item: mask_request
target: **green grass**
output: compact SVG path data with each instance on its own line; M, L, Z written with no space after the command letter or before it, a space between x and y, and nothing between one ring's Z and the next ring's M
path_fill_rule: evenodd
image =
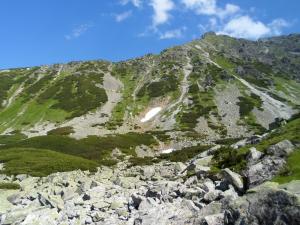
M274 181L282 184L283 183L287 183L293 180L300 180L300 148L298 148L288 157L286 166L285 167L278 176L277 176L272 180Z
M26 126L30 126L42 120L40 119L56 122L64 121L69 114L63 110L55 109L51 109L51 107L56 101L50 100L42 104L38 104L35 100L24 103L22 98L18 98L10 107L0 112L0 124L2 124L0 127L0 132L8 128L12 128L18 130Z
M257 108L258 110L262 110L262 105L263 103L260 97L257 95L253 93L249 96L245 94L244 96L240 96L239 98L239 102L237 104L239 107L239 111L241 119L256 133L259 134L265 133L268 130L264 128L264 127L257 123L256 117L255 116L252 111L253 111L254 108Z
M128 134L113 135L104 137L90 136L86 138L78 140L72 138L67 136L55 135L42 136L30 138L25 140L4 146L1 146L0 149L15 148L34 148L41 149L46 148L50 150L71 155L77 156L102 163L109 159L112 149L118 148L124 153L130 155L135 155L135 147L143 144L149 146L158 144L151 134L128 133Z
M16 134L6 135L0 135L0 145L3 145L12 144L25 139L27 138L27 136L19 133L14 133Z
M47 135L69 135L73 133L74 133L74 131L73 127L67 126L69 127L62 127L54 129L48 132L47 131Z
M155 163L157 163L161 161L180 162L185 162L191 159L197 155L209 149L212 146L198 145L196 146L188 147L181 150L175 151L171 153L167 154L163 154L155 158L149 157L139 158L141 157L133 157L128 160L131 164L131 166L140 166L151 165Z
M200 91L197 85L191 85L188 92L189 96L189 98L192 102L192 103L183 109L177 116L177 121L179 125L180 128L186 130L191 130L195 128L196 127L198 118L202 117L202 116L208 119L211 112L213 112L217 113L217 108L213 100L213 91L211 90L204 91Z
M134 72L132 68L123 64L118 64L113 67L112 74L115 77L121 80L124 85L124 87L122 91L122 101L119 102L115 107L112 112L112 114L108 123L106 123L106 127L109 129L116 129L123 124L124 117L126 109L128 109L131 105L133 101L132 96L132 94L136 84L136 79L134 76Z
M4 182L0 182L0 190L19 190L21 188L19 184L13 183Z
M10 149L0 150L0 161L5 163L5 168L0 172L10 175L24 174L28 174L32 176L46 176L52 173L58 172L71 171L78 169L85 170L95 171L98 165L96 162L78 157L56 152L44 149L26 148L12 148Z
M275 131L270 134L268 138L257 145L256 144L257 149L263 151L269 147L271 145L273 145L281 141L285 140L289 140L293 142L295 144L300 144L300 121L299 114L298 114L297 118L295 118L289 122L284 126L275 130Z
M96 84L102 84L104 73L89 72L85 72L79 76L74 75L65 77L61 82L56 82L50 86L40 95L38 99L38 103L41 104L50 99L56 100L56 103L51 106L52 109L60 109L65 111L71 113L70 118L80 116L99 107L107 101L107 96L105 90L96 86ZM61 85L62 82L65 85Z
M36 70L39 68L34 68L30 70L23 70L17 69L7 73L1 73L0 80L0 103L12 96L18 87L23 86L23 91L12 103L9 107L0 109L0 133L8 128L19 129L26 127L30 127L38 122L43 121L59 122L63 121L67 118L71 118L82 115L99 107L107 101L107 96L105 90L97 85L102 85L104 73L98 70L100 69L107 70L108 63L98 62L89 62L74 66L73 75L69 72L63 72L55 79L57 71L50 68L43 72Z
M226 138L224 139L220 139L215 142L217 144L224 145L228 145L228 146L233 144L237 142L242 139L244 138Z

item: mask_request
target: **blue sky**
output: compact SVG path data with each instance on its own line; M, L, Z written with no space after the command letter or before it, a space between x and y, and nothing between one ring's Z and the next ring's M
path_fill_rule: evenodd
M114 61L118 61L140 56L149 53L157 53L165 48L187 42L200 37L204 32L211 31L254 40L258 38L283 34L296 33L300 31L300 23L299 19L300 0L107 0L0 0L1 11L0 18L0 68L6 68L23 67L46 64L67 62L77 60L104 59Z

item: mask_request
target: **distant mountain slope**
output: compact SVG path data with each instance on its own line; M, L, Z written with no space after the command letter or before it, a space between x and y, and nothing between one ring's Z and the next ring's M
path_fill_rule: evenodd
M173 148L187 140L194 141L196 136L202 140L216 140L222 138L248 136L254 133L261 133L275 125L276 118L288 119L299 110L300 100L300 35L291 35L260 40L255 42L207 33L200 39L181 46L170 48L157 55L150 55L132 60L115 63L100 61L78 62L40 67L6 70L0 71L0 133L7 134L17 130L29 136L46 135L49 131L61 127L72 127L73 131L70 135L77 138L83 138L89 135L101 136L113 133L127 133L131 131L144 132L168 132L173 140L168 144ZM148 121L140 122L146 113L155 107L161 110Z

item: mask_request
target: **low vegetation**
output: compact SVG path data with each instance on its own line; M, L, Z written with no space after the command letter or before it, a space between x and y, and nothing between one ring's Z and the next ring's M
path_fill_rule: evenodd
M33 176L46 176L52 173L59 172L70 171L78 169L85 170L96 171L97 163L91 160L83 159L83 158L65 154L57 152L44 149L30 148L9 148L11 149L0 150L0 162L5 163L5 168L0 172L8 175L27 174Z
M69 126L67 127L62 127L54 129L46 133L49 135L69 135L73 133L74 133L74 128Z
M49 87L40 95L38 99L38 103L43 103L48 100L53 98L56 102L51 108L57 109L61 109L72 114L68 117L71 118L83 115L90 111L99 107L107 101L107 97L106 93L104 89L97 86L102 84L104 73L88 72L84 73L86 74L66 76L63 80L64 85L62 87L60 82L55 83Z
M1 149L14 148L26 148L45 149L43 148L61 153L77 156L87 159L95 161L101 164L103 163L107 163L106 160L110 160L110 155L112 150L116 148L120 149L124 154L131 155L135 156L135 147L143 144L149 146L158 144L151 134L128 133L128 134L113 135L105 137L90 136L86 138L78 140L72 138L67 136L57 135L40 136L31 138L21 141L3 146L1 146Z
M293 180L300 180L300 166L299 161L300 163L300 148L299 148L288 157L286 166L285 167L281 172L279 175L274 178L274 181L280 183L287 183Z
M218 150L215 154L213 158L213 166L217 169L230 168L237 172L239 172L245 168L246 164L246 157L249 152L250 147L256 147L256 149L263 152L267 150L267 148L284 140L290 140L294 144L300 144L300 119L298 114L288 122L286 126L277 129L268 136L269 137L256 145L248 146L239 149L235 149L228 147L223 147ZM288 164L287 168L283 171L283 175L279 177L278 180L284 182L284 178L282 176L289 173L296 174L293 176L298 176L299 174L298 160L300 159L299 151L297 151L291 155L288 160Z
M19 190L21 188L19 184L8 182L0 182L0 190Z
M23 134L17 132L9 135L0 135L0 145L3 145L12 144L25 139L27 138L27 136Z
M217 150L213 157L213 167L218 170L226 168L230 168L234 171L238 172L242 171L245 167L247 162L246 157L249 151L248 148L242 149L235 149L228 147L221 147L221 148Z
M163 154L155 158L151 157L146 157L142 158L136 157L132 157L129 161L131 164L131 166L137 166L152 165L153 163L157 163L161 161L180 162L185 162L191 159L197 155L209 149L212 146L204 145L198 145L196 146L188 147L181 150L175 151L171 153L167 154Z

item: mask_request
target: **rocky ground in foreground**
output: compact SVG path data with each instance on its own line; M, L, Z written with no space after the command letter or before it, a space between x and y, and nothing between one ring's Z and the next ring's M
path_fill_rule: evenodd
M247 167L242 176L227 168L218 173L211 171L209 164L213 153L217 150L218 146L201 153L186 163L161 162L153 165L128 167L127 162L121 162L114 168L102 167L95 173L77 171L54 174L41 178L24 175L12 176L0 175L0 181L13 182L21 185L21 190L0 190L0 224L4 225L15 224L29 225L38 224L59 224L63 225L72 224L88 224L111 225L115 224L142 225L197 224L210 225L233 224L270 224L287 225L300 224L300 181L295 181L282 185L266 181L270 180L284 166L286 156L297 149L290 141L285 140L270 146L264 154L252 148L247 158Z

